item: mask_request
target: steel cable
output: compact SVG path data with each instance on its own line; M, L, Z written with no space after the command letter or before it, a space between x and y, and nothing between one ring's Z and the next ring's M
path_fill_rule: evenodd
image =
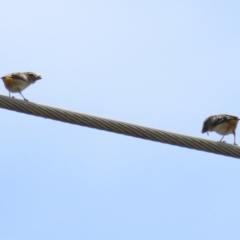
M236 158L240 158L240 147L230 144L217 142L170 132L165 131L137 125L104 118L79 113L57 108L24 101L0 95L0 108L6 109L36 116L42 117L67 123L79 125L88 127L107 131L126 135L130 136L178 146L222 155L228 156Z

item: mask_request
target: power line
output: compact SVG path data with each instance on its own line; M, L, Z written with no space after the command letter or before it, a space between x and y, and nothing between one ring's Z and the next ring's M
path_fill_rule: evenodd
M51 119L64 122L88 127L98 129L144 139L173 145L197 150L218 154L232 157L236 158L240 158L240 147L229 144L217 142L212 141L185 135L173 133L165 131L142 126L94 116L84 114L70 111L66 110L24 101L0 95L0 108L2 108L27 114Z

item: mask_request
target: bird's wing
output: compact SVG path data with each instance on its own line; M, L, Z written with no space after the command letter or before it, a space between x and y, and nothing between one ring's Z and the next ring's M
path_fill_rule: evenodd
M212 127L216 127L218 125L222 123L228 122L230 120L238 120L238 117L224 114L220 115L219 115L213 118L212 121Z
M9 75L11 77L16 80L27 81L28 81L27 76L25 74L21 73L13 73Z

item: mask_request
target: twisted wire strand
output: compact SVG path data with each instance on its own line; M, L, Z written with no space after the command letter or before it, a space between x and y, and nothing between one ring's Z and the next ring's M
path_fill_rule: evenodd
M240 147L229 144L207 140L190 136L179 134L137 125L103 118L84 114L70 111L66 110L24 101L0 95L0 108L6 109L18 112L64 122L67 123L79 125L97 129L126 135L130 136L178 146L222 155L236 158L240 158Z

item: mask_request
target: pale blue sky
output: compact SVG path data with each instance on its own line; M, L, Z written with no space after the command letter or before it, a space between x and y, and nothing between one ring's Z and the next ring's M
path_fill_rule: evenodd
M213 133L209 136L201 134L202 121L211 114L225 113L240 116L239 89L240 23L239 19L240 1L125 1L85 1L3 0L0 4L0 32L1 76L16 71L34 71L42 75L42 80L22 92L26 98L37 103L156 128L217 141L221 136ZM0 109L1 115L0 210L0 239L9 240L19 239L86 240L171 239L175 240L210 239L240 239L240 160L177 147L35 117ZM9 95L2 83L0 87L0 94ZM226 137L226 142L233 143L233 135ZM240 131L237 129L237 141L240 145Z

